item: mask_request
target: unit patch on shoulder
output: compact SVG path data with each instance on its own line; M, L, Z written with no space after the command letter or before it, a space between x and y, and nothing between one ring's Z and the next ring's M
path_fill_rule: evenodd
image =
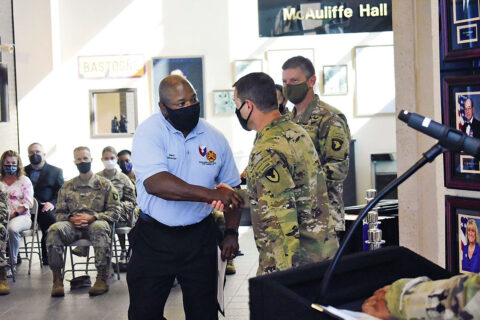
M331 147L333 151L337 151L341 150L342 147L344 142L342 139L334 138L333 137Z
M265 178L267 178L270 182L277 183L280 181L280 177L278 173L275 169L276 168L270 168L265 174Z
M216 160L216 156L215 152L210 150L210 151L207 152L206 157L210 162L214 162Z
M113 193L113 198L116 202L119 198L119 197L118 193Z

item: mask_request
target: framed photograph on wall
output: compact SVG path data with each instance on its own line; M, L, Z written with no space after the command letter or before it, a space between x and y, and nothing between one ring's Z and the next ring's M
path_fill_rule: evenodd
M89 91L90 97L90 115L91 137L96 138L129 137L133 136L138 125L137 106L137 90L133 88L120 88L122 89L92 90Z
M457 273L468 273L472 272L476 273L480 273L480 241L479 237L480 221L480 199L449 196L445 196L446 218L446 267L449 271Z
M392 45L386 45L384 46L364 46L355 48L354 66L355 76L355 116L360 117L368 117L383 114L391 114L395 112L395 88L394 65L394 50Z
M183 76L192 84L196 91L201 108L200 113L200 117L205 117L204 106L204 90L203 67L203 57L154 57L152 60L152 80L153 104L152 109L153 113L159 112L159 105L158 107L159 97L158 88L162 79L169 75L177 74Z
M328 65L323 67L323 95L344 95L348 93L347 72L347 65Z
M441 27L443 47L443 59L447 61L479 57L480 55L480 41L479 37L480 21L480 0L441 0Z
M476 138L480 138L480 77L476 76L449 76L443 78L443 121L445 125L460 130L468 135ZM463 153L447 152L444 157L445 185L448 188L452 188L474 190L480 190L480 167L479 160L469 155Z
M236 106L233 100L234 95L234 91L232 90L215 90L213 92L214 110L214 114L217 115L225 114L226 115L231 115L235 113L235 110Z
M250 73L255 72L262 72L263 70L263 64L262 60L257 59L259 60L237 60L233 62L234 76L234 82L238 81L240 78Z

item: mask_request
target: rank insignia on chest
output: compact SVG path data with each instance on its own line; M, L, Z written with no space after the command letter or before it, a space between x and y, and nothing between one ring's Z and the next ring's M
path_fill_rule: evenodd
M215 161L216 159L216 153L210 150L210 152L209 150L206 154L206 158L211 162Z
M271 168L266 172L265 176L270 182L277 183L280 181L280 177L277 171L273 168Z
M206 146L202 146L204 145L200 146L199 147L199 152L202 157L204 157L206 155L207 151L207 150Z
M335 138L333 139L332 140L332 144L331 146L333 151L337 151L341 150L342 147L344 142L340 139Z

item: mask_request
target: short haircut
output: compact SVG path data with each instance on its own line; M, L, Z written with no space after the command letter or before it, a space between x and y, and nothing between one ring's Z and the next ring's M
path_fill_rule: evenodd
M470 100L471 104L471 107L474 108L474 103L472 99L470 98L468 98L466 99L464 105L466 102L466 101Z
M76 147L73 151L74 156L75 158L75 152L85 150L89 152L91 155L91 152L89 148L85 146L80 146Z
M116 157L117 155L117 153L114 147L110 146L108 146L104 148L102 152L102 158L103 156L106 152L108 152L113 153Z
M17 159L17 170L15 174L18 178L23 175L24 175L24 171L22 162L20 156L17 151L11 150L6 150L2 155L0 159L1 165L1 178L5 177L5 172L3 167L5 159L8 157L16 157Z
M166 102L170 103L169 97L167 93L168 90L180 84L186 85L189 86L195 91L192 84L185 78L179 75L170 75L162 79L162 80L159 85L159 102L163 104L164 105L166 105Z
M309 59L302 56L294 56L296 57L289 58L282 66L282 70L300 68L308 80L311 76L315 75L315 69L312 63Z
M130 151L126 149L123 149L125 150L120 150L122 151L118 152L117 157L119 157L123 155L128 154L130 157L131 155L131 151Z
M32 146L37 145L39 145L43 150L43 146L39 143L37 142L33 142L35 143L31 143L28 147L27 150L29 150Z
M278 102L276 94L276 90L274 82L272 78L263 72L256 72L245 75L232 85L237 89L237 96L241 101L250 100L258 107L258 109L264 113L269 112L274 110L278 110Z
M480 244L479 233L476 222L472 219L469 219L467 222L466 231L467 229L467 245L468 243L468 230L471 229L475 232L475 242L476 244Z

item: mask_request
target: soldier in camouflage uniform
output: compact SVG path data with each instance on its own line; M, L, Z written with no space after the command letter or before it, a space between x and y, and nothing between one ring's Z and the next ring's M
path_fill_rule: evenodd
M91 159L90 150L86 147L77 147L74 151L74 160L81 175L65 183L59 191L56 215L57 222L49 228L47 238L47 248L49 255L49 263L53 273L54 281L52 292L53 297L64 296L62 269L64 246L80 239L88 239L92 242L95 253L95 263L97 270L97 278L95 284L89 291L90 295L99 295L108 291L108 272L110 257L111 229L109 224L117 221L120 213L120 205L118 193L109 180L94 174L91 169Z
M123 173L115 169L118 159L116 150L109 145L102 150L102 162L104 163L105 169L96 174L110 180L115 188L118 192L121 205L121 210L118 222L116 225L122 227L127 226L131 227L133 222L136 205L135 187L129 177ZM120 262L126 263L126 255L125 234L119 234L118 236L122 252L121 255Z
M8 210L8 194L3 185L4 184L0 184L0 295L5 295L10 293L8 282L6 278L6 274L8 266L8 263L6 257L7 235L6 226L8 218L9 211Z
M345 217L343 199L343 182L348 173L349 165L349 159L350 133L346 118L340 111L320 100L318 95L314 94L313 89L316 81L315 70L311 61L300 56L288 59L282 66L283 72L284 93L286 98L296 105L292 113L292 120L303 127L309 134L315 146L327 178L327 186L331 213L334 218L336 231L345 231Z
M413 279L402 279L398 280L391 285L377 290L373 296L366 300L362 306L362 311L382 319L389 319L393 317L400 319L480 319L480 274L471 274L469 275L458 275L449 279L432 281L426 277L421 277Z
M303 264L332 258L338 247L338 242L334 229L334 223L329 211L329 203L324 174L316 150L306 131L291 121L289 115L281 115L278 109L274 83L270 77L263 73L252 73L235 82L234 100L237 106L236 114L243 128L258 131L247 169L247 183L249 194L253 229L259 254L259 266L257 274L263 274L279 270L283 270Z

